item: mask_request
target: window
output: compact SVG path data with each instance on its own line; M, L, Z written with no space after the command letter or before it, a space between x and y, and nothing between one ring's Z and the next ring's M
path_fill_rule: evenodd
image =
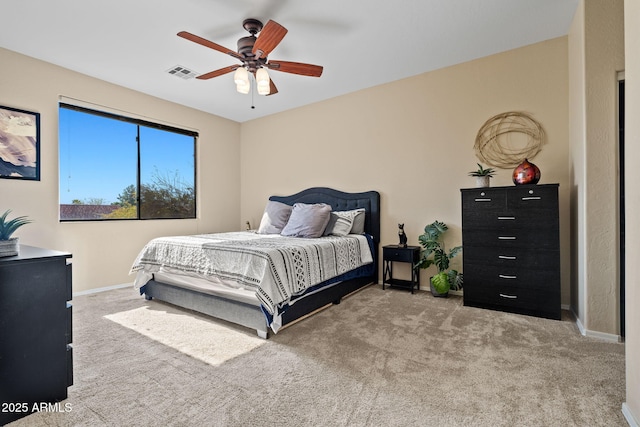
M67 104L59 103L59 175L60 221L195 218L196 207L195 186L195 154L197 133L190 131Z

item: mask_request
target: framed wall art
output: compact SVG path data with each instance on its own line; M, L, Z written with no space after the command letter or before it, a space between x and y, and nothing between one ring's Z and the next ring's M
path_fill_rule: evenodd
M0 178L35 180L40 180L40 114L0 105Z

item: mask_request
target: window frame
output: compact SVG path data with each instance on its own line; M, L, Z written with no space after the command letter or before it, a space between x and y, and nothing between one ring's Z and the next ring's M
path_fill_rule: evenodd
M197 144L199 132L147 120L85 107L60 101L58 107L59 112L62 108L133 124L137 126L136 135L137 152L136 167L136 218L80 218L64 219L60 217L60 197L58 197L58 206L59 222L76 222L127 221L171 220L182 220L197 219L197 179L198 175L197 164ZM140 189L141 183L141 153L140 126L146 127L191 137L193 138L193 153L194 157L193 172L193 206L194 204L193 216L183 217L161 218L142 218L140 206L141 200L141 193ZM58 187L60 184L60 170L58 176ZM58 131L60 128L60 123L58 123ZM60 146L57 151L60 152Z

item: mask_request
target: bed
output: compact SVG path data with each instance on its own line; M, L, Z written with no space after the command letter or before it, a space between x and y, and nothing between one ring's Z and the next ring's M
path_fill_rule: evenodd
M362 233L336 236L332 235L314 239L261 234L251 231L192 236L176 236L154 239L145 246L134 263L131 272L136 274L136 287L145 298L162 301L256 330L258 335L263 338L323 307L333 304L339 304L342 298L378 281L378 249L380 238L380 197L377 191L350 193L324 187L313 187L288 196L270 196L267 204L287 206L295 210L301 206L329 205L332 213L363 212ZM330 268L323 266L319 272L307 272L306 265L297 272L298 276L310 275L318 282L306 287L300 285L291 267L285 265L274 267L275 256L270 252L254 249L253 245L274 246L284 239L288 250L295 251L299 265L302 258L306 264L314 263L319 254L327 253L326 258L334 258ZM270 271L268 280L261 276L267 283L257 283L256 277L245 270L238 272L220 267L216 263L227 265L245 264L247 253L258 258L251 258L251 263L265 263ZM190 271L189 260L204 257L213 262L206 271ZM179 268L156 258L154 254L172 251L174 262L181 264ZM334 259L348 258L345 253L350 257L357 252L363 261L359 265L347 259L348 268ZM205 253L196 252L196 248L205 248ZM286 227L292 225L294 213ZM278 255L283 252L278 246ZM274 297L284 297L276 301Z

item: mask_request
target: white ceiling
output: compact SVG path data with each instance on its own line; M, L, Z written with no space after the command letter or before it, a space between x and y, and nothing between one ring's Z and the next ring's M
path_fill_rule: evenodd
M135 90L240 122L294 108L351 92L567 34L578 0L217 0L1 0L0 47L8 49ZM324 66L324 74L319 78L269 71L280 93L268 97L243 95L236 92L232 73L209 80L183 79L167 74L168 70L179 64L200 74L240 62L233 58L176 36L182 30L198 35L235 51L237 39L249 35L241 26L245 18L273 19L288 29L288 34L268 57L272 59L310 63Z

